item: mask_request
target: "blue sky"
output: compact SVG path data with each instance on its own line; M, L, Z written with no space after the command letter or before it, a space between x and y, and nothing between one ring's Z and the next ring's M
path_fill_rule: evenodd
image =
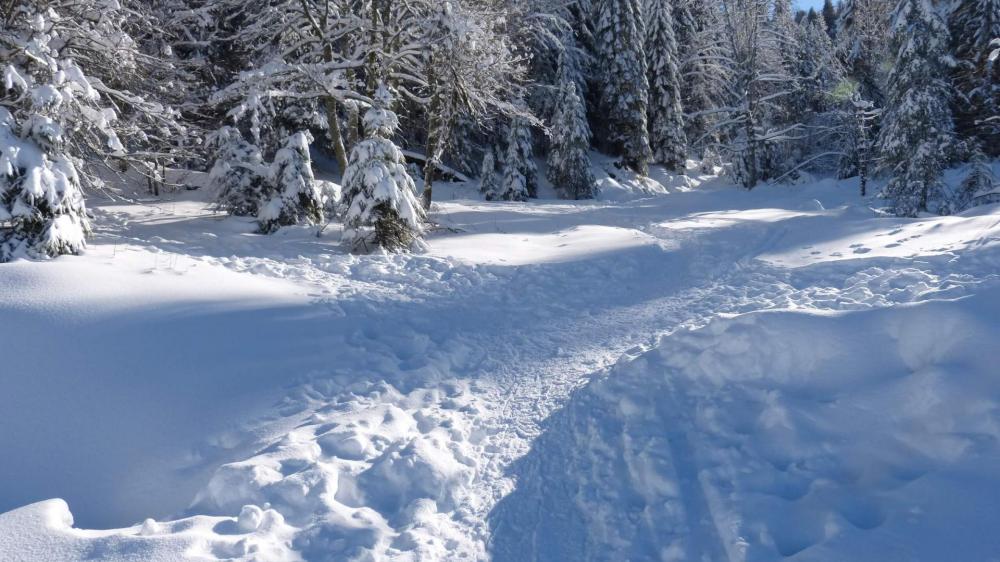
M795 8L803 10L808 11L809 8L814 8L818 13L821 9L823 4L823 0L793 0L793 4Z

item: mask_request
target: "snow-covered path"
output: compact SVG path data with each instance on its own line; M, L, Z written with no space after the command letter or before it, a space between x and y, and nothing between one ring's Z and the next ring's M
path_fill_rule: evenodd
M548 520L552 511L568 507L545 502L574 499L543 491L576 489L575 464L548 443L589 435L577 425L555 432L544 424L556 411L552 424L601 424L601 415L579 407L574 391L631 370L657 349L663 335L696 331L723 316L777 309L827 313L976 295L998 285L1000 266L1000 215L907 220L875 218L846 185L826 182L804 188L706 189L626 202L494 204L458 199L438 202L435 217L446 229L434 234L426 255L354 257L336 249L337 233L287 229L272 237L252 236L246 223L216 218L197 201L100 207L103 229L88 255L45 264L16 264L3 270L3 314L24 315L0 329L3 339L25 351L23 363L14 365L8 409L28 402L38 410L21 418L23 430L0 433L0 448L24 461L0 467L0 481L29 483L25 489L0 489L0 512L51 496L65 497L83 525L122 526L145 516L190 518L103 532L69 530L65 505L49 501L0 516L0 531L18 527L17 538L0 532L0 554L43 544L65 558L169 559L177 557L337 560L349 558L404 559L612 559L623 534L605 527L608 550L573 551L588 544L573 532L599 533L597 523L559 525ZM683 542L631 537L631 558L740 559L712 488L699 483L697 432L678 429L698 415L679 406L688 398L668 391L662 418L678 421L667 433L672 464L647 473L675 473L679 500L687 528ZM41 344L33 332L80 341L77 351L33 364ZM626 452L616 461L583 463L594 495L632 457ZM84 365L99 390L86 401L66 390L67 374ZM55 401L29 399L36 390L24 378L35 369L47 373ZM40 429L38 424L68 425L94 409L106 411L97 428ZM600 516L624 499L574 497ZM74 295L39 316L35 305L56 292ZM791 537L776 550L783 556L814 544ZM52 458L75 465L71 478L46 469ZM29 331L9 328L22 320L38 324ZM612 512L600 524L621 523ZM152 377L159 386L137 389Z

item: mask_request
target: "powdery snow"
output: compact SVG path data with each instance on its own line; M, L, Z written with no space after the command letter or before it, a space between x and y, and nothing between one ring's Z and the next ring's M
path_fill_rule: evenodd
M987 532L996 521L996 403L1000 396L988 361L997 333L1000 210L995 206L945 218L889 219L876 216L850 181L739 190L710 178L694 177L681 189L641 189L595 202L484 203L470 186L439 186L426 254L346 255L338 228L289 227L269 236L256 235L253 221L214 214L198 191L137 204L91 202L98 230L84 256L0 265L0 340L16 352L4 365L0 449L10 461L0 467L0 559L248 560L655 559L769 560L789 556L813 560L938 560L954 535L975 555L997 548Z

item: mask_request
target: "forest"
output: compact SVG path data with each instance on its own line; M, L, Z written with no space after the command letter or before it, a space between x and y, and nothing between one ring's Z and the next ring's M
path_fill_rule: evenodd
M286 225L342 221L353 250L409 249L422 235L436 182L458 173L478 177L487 200L524 200L537 195L537 158L546 160L546 176L566 199L588 199L597 193L589 162L591 148L615 157L621 168L643 176L653 163L682 174L688 159L720 167L743 188L793 180L804 172L859 178L863 195L870 177L883 177L886 208L900 216L952 213L996 200L987 163L1000 152L1000 65L995 65L1000 34L1000 5L993 0L965 0L939 5L927 0L849 0L807 12L793 10L790 0L327 0L46 0L3 3L0 59L3 65L2 130L2 256L78 253L91 227L84 194L114 186L115 176L140 174L154 191L179 188L165 179L168 167L210 172L220 210L257 219L264 234ZM334 159L342 177L342 197L326 192L314 182L310 151L319 150ZM976 164L958 190L942 183L943 169L965 162Z

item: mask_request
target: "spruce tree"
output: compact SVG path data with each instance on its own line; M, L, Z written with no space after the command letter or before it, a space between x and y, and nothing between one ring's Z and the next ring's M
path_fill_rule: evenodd
M636 0L597 0L595 7L595 66L597 75L600 118L598 121L604 147L611 152L622 157L624 166L640 174L648 174L648 164L652 157L647 128L647 116L649 88L645 70L645 56L643 42L643 24Z
M835 39L837 35L837 29L836 25L837 15L836 10L831 0L824 0L822 11L824 26L825 31L831 39Z
M343 176L343 200L346 205L344 238L353 251L368 251L378 246L391 251L410 249L423 233L424 210L416 195L416 186L407 171L404 155L391 139L398 127L398 117L390 109L392 96L386 87L380 85L375 96L376 105L367 111L363 119L367 137L352 150L349 164Z
M949 104L951 88L947 80L949 64L948 47L949 35L945 22L926 0L901 0L893 14L893 46L896 54L888 85L888 100L879 141L883 167L891 176L884 193L899 216L915 216L920 212L943 209L942 171L949 155L954 149L953 123Z
M513 118L508 131L507 148L504 160L504 173L500 188L499 199L517 201L525 201L530 197L537 196L537 169L532 156L532 146L531 131L526 119L518 116Z
M972 154L969 171L957 191L951 206L952 212L960 212L976 205L1000 202L1000 192L996 192L997 182L987 157L981 150L977 149Z
M978 143L992 156L1000 156L1000 127L986 119L1000 115L1000 64L989 64L990 42L1000 36L1000 0L960 0L955 6L948 21L951 34L951 51L956 61L952 76L957 91L953 98L953 108L956 124L956 130L960 136Z
M90 230L78 173L72 160L61 150L64 142L62 126L46 117L36 115L28 122L18 123L10 112L0 106L0 224L8 223L11 228L0 228L0 263L18 257L53 257L63 254L77 254L86 247L85 239Z
M300 131L287 137L284 145L276 154L271 167L271 188L267 198L260 207L257 216L260 231L264 233L273 233L281 227L303 223L316 224L323 221L323 197L313 175L309 147L313 139L309 131Z
M654 161L662 164L671 172L683 172L686 159L686 139L684 133L683 113L679 80L678 50L674 32L674 24L671 6L667 0L651 0L646 16L648 23L646 52L648 60L647 70L649 78L649 138Z
M551 129L551 145L547 161L548 166L546 176L550 183L559 191L562 196L571 199L590 199L595 197L597 193L596 183L591 170L591 162L588 154L590 135L584 104L577 92L577 85L565 74L559 88L556 113Z
M220 129L209 137L209 144L215 147L215 162L209 173L209 188L216 193L218 208L233 215L242 216L256 216L269 183L268 173L260 150L254 145L246 141L237 129L229 126Z
M484 195L487 200L494 200L500 198L500 179L498 176L496 168L496 159L494 155L494 148L488 147L485 152L483 158L480 173L480 192Z

